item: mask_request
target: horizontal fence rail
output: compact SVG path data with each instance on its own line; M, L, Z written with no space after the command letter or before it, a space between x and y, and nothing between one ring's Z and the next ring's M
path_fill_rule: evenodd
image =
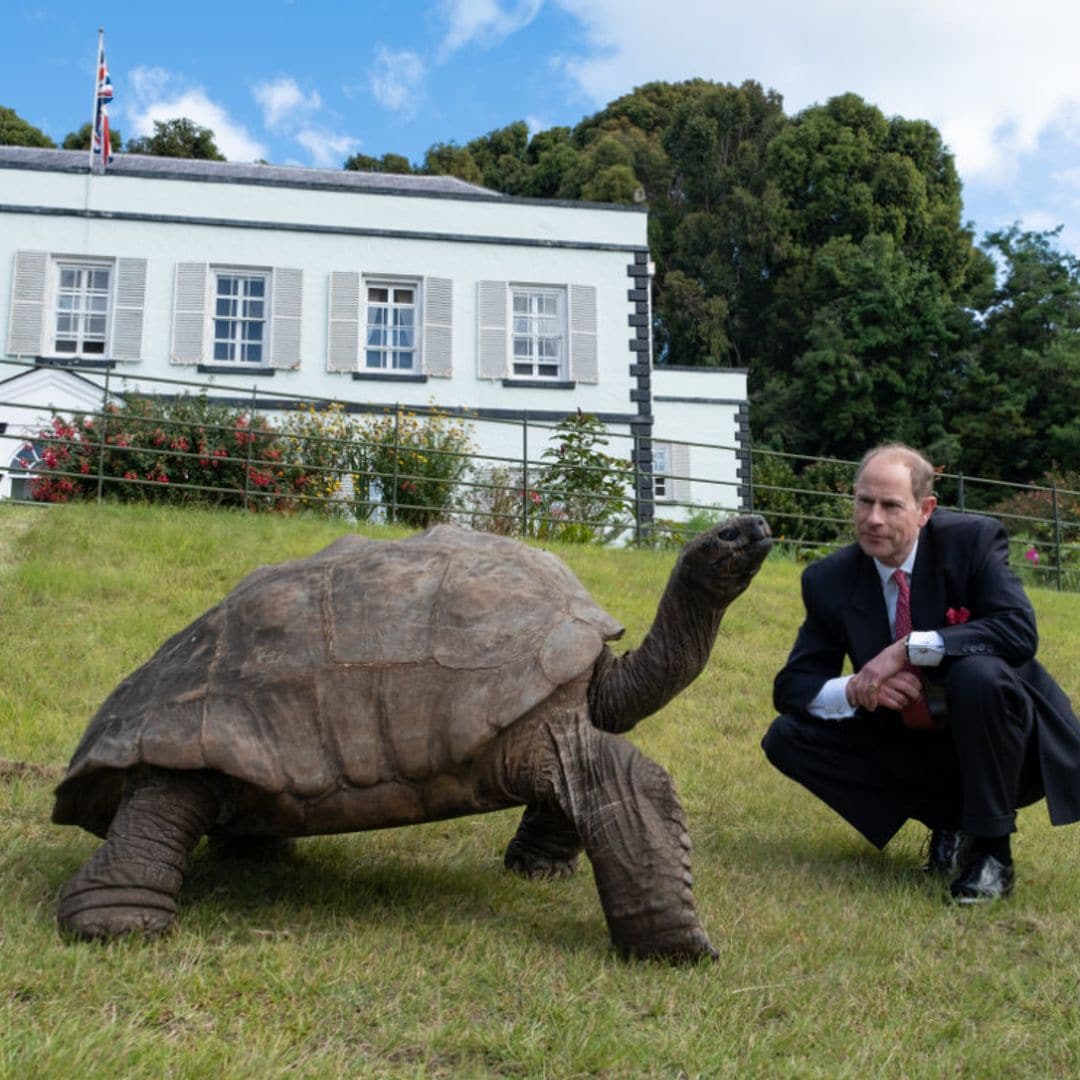
M447 519L495 533L546 539L675 545L728 514L754 509L767 517L780 546L799 559L811 560L853 540L851 483L858 463L718 444L665 441L682 449L681 461L721 454L743 462L737 481L690 471L653 475L649 442L572 413L562 425L537 420L476 417L461 409L302 398L257 387L247 390L173 378L123 378L108 370L80 371L91 405L58 413L47 406L0 393L4 416L19 417L0 431L0 476L15 501L61 501L78 498L207 503L255 510L306 511L422 527ZM1080 493L1069 488L1008 483L942 472L935 483L940 506L996 517L1010 534L1010 561L1026 581L1080 591ZM0 375L30 369L36 365L0 360Z

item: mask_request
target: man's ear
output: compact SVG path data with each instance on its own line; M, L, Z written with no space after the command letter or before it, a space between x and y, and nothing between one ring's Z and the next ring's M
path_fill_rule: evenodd
M933 495L929 495L920 502L920 513L919 526L921 527L926 524L937 504L937 498Z

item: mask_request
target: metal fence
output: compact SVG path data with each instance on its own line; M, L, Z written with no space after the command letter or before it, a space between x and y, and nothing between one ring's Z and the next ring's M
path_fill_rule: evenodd
M254 386L249 390L181 379L119 377L107 368L99 372L79 371L96 403L63 414L79 431L58 434L52 408L0 394L5 415L19 418L0 431L0 477L10 480L9 498L29 501L43 476L68 482L77 497L209 502L252 509L304 510L420 526L447 519L510 535L674 546L713 520L750 508L766 515L782 548L798 559L811 559L851 540L851 487L857 463L718 444L685 443L689 460L719 453L741 462L729 480L696 473L653 472L649 444L623 432L603 430L600 442L555 484L564 428L524 416L513 419L483 418L434 406L378 406L362 401L312 401ZM940 506L997 517L1010 533L1011 561L1026 581L1080 591L1080 492L1065 487L1013 484L942 472L936 485ZM158 446L139 438L137 446L116 446L114 407L135 394L167 403L198 397L234 409L227 422L204 423L206 438L229 448L217 457L219 475L208 481L204 448L173 445L167 431ZM383 418L377 441L369 428L341 439L321 428L289 433L288 418L306 409L310 415ZM435 449L415 441L415 425L448 418L468 427L477 437ZM162 429L161 421L153 415L123 417L128 426ZM298 468L309 482L262 484L267 474L296 477ZM55 451L78 441L78 458L58 463ZM164 483L154 471L154 462L168 462L175 474ZM141 469L123 469L124 454L137 455ZM6 367L32 369L35 365L5 362ZM433 456L443 470L432 479ZM290 459L280 459L283 439Z

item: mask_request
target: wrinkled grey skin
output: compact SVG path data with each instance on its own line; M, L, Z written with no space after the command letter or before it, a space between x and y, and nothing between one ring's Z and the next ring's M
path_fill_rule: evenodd
M590 859L613 943L624 954L686 960L717 955L699 921L691 891L690 846L685 819L668 774L620 736L687 686L705 666L726 606L747 587L772 545L765 520L748 514L722 523L690 541L677 559L652 627L639 648L616 657L605 642L623 633L618 623L597 607L560 559L509 540L444 525L403 541L382 542L347 536L311 558L259 569L118 686L94 716L57 791L53 821L83 826L107 841L61 891L57 917L62 932L87 940L162 933L172 925L188 856L204 833L223 846L324 833L352 832L527 805L504 861L524 876L568 874L582 849Z

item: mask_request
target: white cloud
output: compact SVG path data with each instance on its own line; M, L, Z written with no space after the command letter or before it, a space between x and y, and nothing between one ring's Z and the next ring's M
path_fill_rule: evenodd
M267 128L273 130L285 127L299 126L305 116L318 112L322 107L322 99L316 90L306 94L301 90L295 79L289 76L280 76L276 80L258 83L253 89L253 95L263 110L264 122Z
M646 82L700 77L735 83L751 78L782 93L789 114L848 90L860 94L887 114L928 119L938 127L964 175L1003 184L1012 180L1020 158L1033 152L1048 130L1075 136L1080 102L1080 66L1074 57L1080 33L1080 5L1073 0L947 0L910 0L886 5L865 0L761 0L751 5L719 0L553 0L581 22L588 44L588 54L563 57L563 68L598 107Z
M155 122L184 117L213 131L215 143L229 161L256 161L267 157L267 147L255 138L240 124L232 120L224 108L212 101L201 87L174 90L171 85L178 80L162 68L137 68L128 73L128 84L131 90L131 103L125 108L125 116L130 118L138 136L153 135Z
M423 84L426 73L424 62L418 54L408 50L394 51L380 45L376 55L375 64L370 81L370 89L378 103L389 110L407 115L415 114L423 95Z
M304 128L296 134L295 139L310 153L312 165L321 168L340 168L346 158L358 149L359 141L350 136L333 133L313 128Z
M533 21L543 6L543 0L519 0L504 7L500 0L443 0L441 8L448 25L441 47L444 54L450 53L473 41L488 46L496 44Z

